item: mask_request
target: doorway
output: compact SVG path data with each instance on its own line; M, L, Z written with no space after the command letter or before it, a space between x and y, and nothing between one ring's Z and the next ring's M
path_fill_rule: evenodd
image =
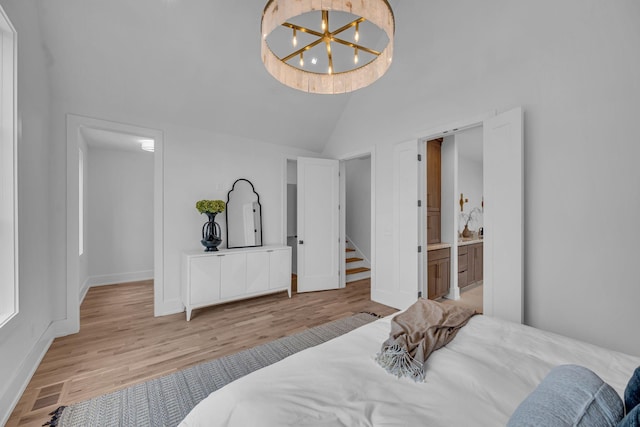
M85 295L89 287L141 281L153 279L154 262L153 257L153 220L149 218L148 207L153 206L154 192L154 159L155 141L148 137L88 127L83 127L80 132L82 146L80 159L86 159L81 163L80 186L85 190L79 192L80 204L80 247L86 249L80 253L80 268L81 298Z
M427 242L425 278L427 286L427 298L432 299L439 299L472 308L478 312L483 313L483 175L482 171L483 135L482 124L470 128L449 133L440 137L423 141L426 158Z
M371 154L342 161L343 165L341 175L344 182L344 210L345 223L344 228L345 254L345 263L344 272L345 284L352 283L361 283L365 280L371 278L371 266L372 206L371 202L372 198L371 186L372 182L371 167Z
M335 261L339 275L338 288L344 288L348 282L356 282L368 280L370 284L376 279L372 268L375 251L375 237L372 230L375 223L374 205L375 201L375 154L372 149L351 155L334 162L339 165L339 202L335 204L339 212L339 237L336 235L339 247ZM292 272L296 275L300 274L299 267L300 259L298 251L302 240L308 245L312 243L308 236L304 240L300 234L299 225L300 193L301 189L299 180L300 172L299 158L286 158L284 163L283 182L283 212L283 239L292 249ZM294 276L294 283L301 278ZM306 162L314 159L302 158Z
M523 164L524 144L523 129L524 117L522 108L518 107L498 114L490 113L474 119L434 129L419 141L426 141L441 138L445 139L449 136L482 125L482 221L482 254L480 262L482 273L482 308L484 314L519 323L524 321L524 175ZM447 184L443 178L442 189L442 205L443 209L442 240L450 246L448 254L440 254L443 258L447 257L449 277L457 278L464 268L458 264L458 237L461 209L466 204L465 199L457 189L457 171L452 182ZM428 294L428 272L426 268L433 259L423 255L419 257L419 279L418 290L424 295ZM455 143L443 145L443 163L450 163L456 172L459 167L457 147ZM426 213L419 218L419 249L428 245L428 235ZM421 172L418 179L419 197L426 195L425 184L426 162L419 162ZM455 300L458 286L450 286L443 296ZM444 208L460 214L445 215ZM427 144L419 144L419 148L423 155Z
M111 135L116 139L129 138L135 140L137 150L141 150L145 142L153 141L154 151L151 155L153 159L153 198L145 216L147 222L153 225L152 239L146 243L148 250L153 251L153 262L151 267L154 292L154 315L159 316L171 312L171 307L165 307L163 282L163 133L158 130L69 114L67 118L67 306L66 320L62 321L59 336L79 331L79 308L83 293L90 284L89 277L89 267L86 250L88 233L86 213L88 208L87 187L88 153L90 149L86 143L87 133L96 132ZM150 270L142 270L137 272L147 276ZM81 178L81 167L85 177Z

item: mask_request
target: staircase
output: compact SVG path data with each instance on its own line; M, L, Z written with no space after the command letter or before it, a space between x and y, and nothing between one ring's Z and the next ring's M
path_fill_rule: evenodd
M370 278L370 265L357 248L347 239L346 246L346 283L348 283L364 279Z

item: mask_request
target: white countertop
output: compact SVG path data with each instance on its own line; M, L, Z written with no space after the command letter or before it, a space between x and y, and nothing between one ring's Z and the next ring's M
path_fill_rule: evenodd
M458 246L463 246L480 243L484 243L482 238L477 238L463 239L458 239ZM427 251L442 249L449 248L453 245L450 243L435 243L427 245Z
M429 251L447 248L451 248L449 247L453 246L449 243L437 243L433 244L428 244L427 249Z
M458 240L458 246L464 246L479 243L483 243L483 239L481 238L471 238L469 239L462 239Z

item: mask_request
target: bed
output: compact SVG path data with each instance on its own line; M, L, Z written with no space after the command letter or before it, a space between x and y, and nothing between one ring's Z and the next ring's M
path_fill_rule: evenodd
M231 383L210 395L196 406L180 425L184 427L207 426L251 426L318 425L371 426L412 425L445 426L505 426L516 408L536 387L555 365L576 364L591 369L622 396L631 375L640 364L640 358L612 351L555 334L481 315L473 317L447 346L434 352L426 363L426 382L416 382L407 378L396 378L388 373L375 362L376 355L389 333L391 316L374 322L313 348L307 349Z

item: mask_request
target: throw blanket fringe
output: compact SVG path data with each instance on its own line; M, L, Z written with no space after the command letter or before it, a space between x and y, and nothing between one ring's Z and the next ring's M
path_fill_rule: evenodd
M376 362L388 372L398 377L408 377L416 381L425 381L425 366L427 359L432 352L448 344L475 313L474 310L457 306L443 304L430 300L420 299L405 311L395 316L391 322L391 331L389 337L382 345L381 351L376 356Z
M61 416L66 406L60 406L54 411L48 414L51 416L51 420L42 425L44 426L42 427L48 426L53 427L57 427Z
M399 378L405 376L417 381L424 381L425 374L422 365L413 358L408 352L408 351L396 343L383 349L376 357L376 361L388 372Z

